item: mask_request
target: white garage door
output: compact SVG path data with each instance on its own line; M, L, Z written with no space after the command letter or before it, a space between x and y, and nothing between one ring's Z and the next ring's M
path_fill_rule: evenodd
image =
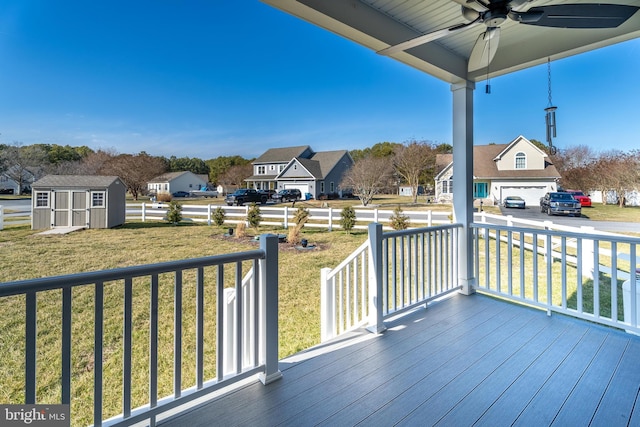
M304 199L306 193L310 193L308 184L284 184L284 188L287 189L296 189L300 190L302 197L302 199Z
M543 197L546 191L546 186L541 186L537 187L501 187L501 202L508 196L519 196L523 198L525 202L528 207L539 206L539 202L541 197Z

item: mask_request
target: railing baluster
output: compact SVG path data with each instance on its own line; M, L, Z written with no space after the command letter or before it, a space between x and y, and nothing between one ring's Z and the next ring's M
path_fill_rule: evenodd
M218 266L216 277L216 300L217 304L216 311L216 375L218 382L223 379L225 374L224 370L225 338L224 328L225 324L223 320L224 318L224 311L226 303L224 289L224 270L223 266ZM205 324L204 323L204 319L200 320ZM200 367L203 371L203 366Z
M123 321L123 397L122 395L123 414L125 418L129 417L131 413L132 373L132 368L131 364L132 356L132 298L133 289L131 276L124 279L124 298Z
M236 360L236 374L241 374L243 365L242 360L244 351L243 344L243 335L244 325L243 321L244 309L244 303L242 285L242 262L236 262L235 279L235 302L236 308L235 312L236 320L236 346L235 350Z
M102 426L103 379L103 325L104 317L103 313L104 291L104 283L99 281L95 284L94 321L95 322L94 329L94 426Z
M525 234L521 231L519 234L519 250L520 272L520 297L525 299L525 285L526 287L525 280L525 256L524 258L525 250Z
M62 358L61 381L61 402L64 404L70 404L71 400L71 369L72 333L71 327L72 301L72 287L65 287L62 291L62 345L61 354Z
M513 295L513 279L512 281L513 273L513 247L512 249L513 241L512 232L507 230L507 284L508 292L507 290L508 295Z
M175 272L174 281L174 362L173 366L174 370L174 397L178 399L181 395L182 385L181 387L182 379L182 314L183 294L182 290L183 286L182 271L180 270Z
M149 338L150 342L149 373L150 377L149 382L149 404L150 408L154 408L157 406L158 396L158 295L159 291L158 274L151 274L150 317L150 334ZM155 417L153 414L150 419L150 423L151 427L155 426Z
M203 368L204 360L204 276L203 268L201 267L197 269L196 276L196 387L199 391L203 386L204 366Z
M36 365L37 343L37 296L36 292L27 292L25 300L25 404L36 404Z

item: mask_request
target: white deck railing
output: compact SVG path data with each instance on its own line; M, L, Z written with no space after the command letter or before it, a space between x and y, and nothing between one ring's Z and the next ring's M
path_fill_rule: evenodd
M550 312L557 312L599 323L640 333L638 314L638 299L631 297L639 291L640 282L636 282L636 269L640 268L640 239L609 233L597 233L592 230L564 231L482 223L474 223L475 247L475 274L478 290L541 308Z
M72 332L81 329L81 334L94 334L93 344L88 351L93 354L93 425L130 425L143 421L153 425L169 411L255 375L265 384L280 378L278 364L278 237L271 235L262 235L259 250L194 259L0 284L0 299L17 298L6 302L24 304L24 345L22 353L24 370L24 402L10 402L30 404L70 404L73 415L75 380L79 374L72 367L72 355L79 353ZM50 317L40 316L40 308L49 313L58 303L61 308L59 327L47 323L46 328L61 329L61 348L56 359L61 361L60 400L55 402L39 402L38 397L49 384L42 384L38 374L42 349L38 331L40 322L51 322ZM139 384L140 375L132 369L133 346L148 346L148 384ZM90 325L76 325L78 312L88 308L74 301L91 292L94 312ZM103 421L103 404L106 395L121 395L120 415L108 414ZM142 315L134 309L132 301L141 298L148 299L148 322L143 322L148 331L139 331L140 323L134 321ZM122 365L120 390L110 390L105 383L113 384L114 377L105 378L105 367L109 365ZM159 396L158 377L172 369L173 385L171 394L165 397ZM148 403L134 409L132 394L134 389L148 392ZM173 325L163 324L159 311L173 310ZM195 372L194 378L185 378L183 365L187 359L196 363L188 372ZM159 294L173 293L170 309ZM113 345L120 348L121 360L112 360ZM106 332L120 322L121 333ZM205 352L205 346L214 347L215 353ZM216 327L205 332L205 322ZM186 324L187 312L194 323ZM138 341L141 332L147 338L142 342ZM186 348L193 348L194 354L186 354ZM122 295L122 300L116 299L113 294ZM194 343L194 347L186 346L186 341Z
M459 224L387 232L383 233L381 224L374 223L369 226L369 239L334 269L324 268L321 272L321 340L325 341L345 332L365 325L372 330L378 332L384 329L383 320L390 316L429 302L460 288L457 277Z

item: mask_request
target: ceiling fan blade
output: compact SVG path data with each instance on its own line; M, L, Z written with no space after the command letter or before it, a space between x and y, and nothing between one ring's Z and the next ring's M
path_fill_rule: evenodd
M471 72L488 66L491 62L498 48L500 36L500 27L488 27L484 33L480 34L472 50L468 63L468 71Z
M640 7L627 5L605 4L567 4L563 5L555 5L535 7L531 8L527 13L537 14L542 13L541 17L533 22L519 21L524 24L548 27L565 28L583 28L587 29L608 28L614 28L619 26L631 17Z
M478 12L484 12L488 10L489 10L489 8L486 4L485 2L478 0L451 0L459 4L465 8L472 9Z
M381 55L389 55L415 47L439 39L464 28L469 28L481 22L479 18L469 23L460 24L439 30L434 31L386 48L376 52Z

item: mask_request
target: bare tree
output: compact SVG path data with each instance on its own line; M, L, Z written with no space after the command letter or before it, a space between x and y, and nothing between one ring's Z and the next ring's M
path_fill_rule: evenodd
M14 181L18 184L20 193L26 189L32 181L40 178L44 172L44 166L48 163L47 154L41 147L35 146L24 146L19 141L10 146L3 146L0 152L0 162L5 175Z
M412 189L413 202L417 203L418 189L421 182L426 183L434 171L436 151L432 144L425 142L411 141L397 149L394 161L395 171Z
M390 159L376 157L370 155L357 161L345 174L340 184L340 188L350 188L353 192L360 200L363 206L367 206L374 196L380 192L387 184L388 180L392 173L393 165Z
M120 177L125 184L132 197L136 200L147 187L147 182L155 177L164 173L166 169L164 162L160 158L150 156L144 152L136 155L124 154L113 157L106 162L98 171L100 175L115 175Z
M253 167L250 163L245 165L235 165L228 168L223 174L219 175L218 179L219 183L226 187L234 187L238 188L243 186L244 180L252 175Z

